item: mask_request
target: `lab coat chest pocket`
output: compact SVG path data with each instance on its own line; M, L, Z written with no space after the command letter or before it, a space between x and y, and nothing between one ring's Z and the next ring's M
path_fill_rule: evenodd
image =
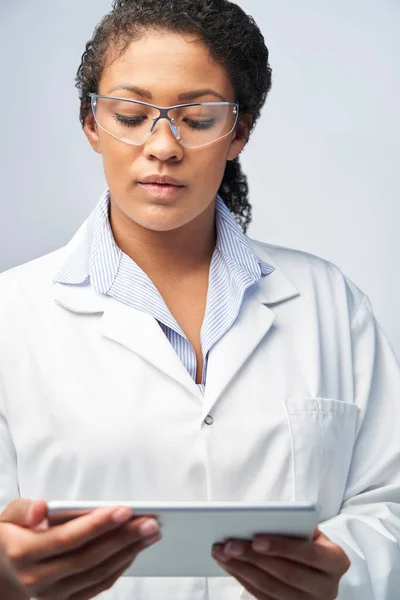
M358 408L355 404L345 402L330 398L290 396L285 399L286 410L288 419L292 446L293 492L294 500L319 502L320 511L320 520L324 520L338 514L343 498L355 440Z

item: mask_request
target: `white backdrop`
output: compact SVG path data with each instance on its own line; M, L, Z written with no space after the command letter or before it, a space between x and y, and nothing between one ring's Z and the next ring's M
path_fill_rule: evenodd
M249 179L254 218L248 235L267 242L302 249L332 261L369 295L380 323L400 358L400 312L398 308L400 241L397 230L400 219L399 183L400 135L400 2L396 0L279 0L239 0L239 4L254 17L264 33L273 70L273 86L258 125L241 159ZM81 129L78 117L79 104L74 79L85 45L98 21L111 8L111 0L17 0L0 3L0 50L2 61L0 162L1 173L0 272L63 246L90 212L106 185L100 156L92 151Z

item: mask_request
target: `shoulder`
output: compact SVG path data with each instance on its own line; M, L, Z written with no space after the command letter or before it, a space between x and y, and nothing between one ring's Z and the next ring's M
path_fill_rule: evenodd
M313 295L317 299L331 299L332 304L335 304L335 300L342 302L344 299L350 314L355 314L365 299L369 301L367 296L342 270L339 266L323 257L298 249L263 242L249 238L247 238L259 258L277 268L294 284L301 294L308 296Z
M55 276L65 262L80 246L84 242L88 224L87 219L80 227L67 244L51 252L0 273L0 302L2 297L7 296L14 290L29 290L30 295L39 295L43 292L46 293L52 289Z
M4 290L7 286L11 286L16 284L39 285L46 281L52 282L57 270L68 255L68 247L64 246L52 252L39 257L0 273L0 288Z
M315 269L320 270L339 269L333 263L324 258L299 249L292 248L259 241L248 237L249 241L256 253L261 258L264 256L272 259L281 268L290 271L295 271L299 268L303 270Z
M53 279L59 267L66 256L66 247L62 247L52 252L0 273L0 316L4 319L8 319L13 315L23 314L27 310L34 306L42 305L44 309L51 302L54 284Z
M84 239L87 225L86 220L67 244L51 252L0 273L0 313L4 316L10 312L14 313L18 310L23 310L34 305L45 305L52 301L54 290L54 279L63 265L70 256L77 251Z
M9 269L0 273L0 285L4 287L14 281L37 281L41 279L46 278L51 275L52 271L57 269L57 265L61 264L62 258L66 253L66 247L61 247L52 252L41 256Z

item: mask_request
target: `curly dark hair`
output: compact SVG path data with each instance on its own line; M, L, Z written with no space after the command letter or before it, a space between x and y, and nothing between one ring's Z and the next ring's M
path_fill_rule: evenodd
M268 63L269 53L262 34L253 18L232 2L225 0L113 0L111 11L102 18L95 28L92 39L87 42L75 80L80 99L80 120L83 128L86 116L92 111L88 92L97 92L102 73L108 63L111 47L114 59L122 55L131 41L139 39L149 29L196 35L210 52L211 56L219 63L224 65L231 80L242 115L250 115L250 134L253 130L272 84L272 71ZM227 161L223 178L218 192L245 233L251 221L251 206L248 200L248 182L238 159Z

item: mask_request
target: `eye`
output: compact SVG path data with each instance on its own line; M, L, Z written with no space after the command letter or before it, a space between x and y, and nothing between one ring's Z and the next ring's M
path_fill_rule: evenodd
M214 119L202 120L197 120L186 118L185 121L191 128L196 129L206 129L211 127L216 124L216 120Z
M116 114L115 116L114 114L114 119L119 123L121 123L129 127L133 127L141 125L147 118L148 117L125 117L121 115Z

